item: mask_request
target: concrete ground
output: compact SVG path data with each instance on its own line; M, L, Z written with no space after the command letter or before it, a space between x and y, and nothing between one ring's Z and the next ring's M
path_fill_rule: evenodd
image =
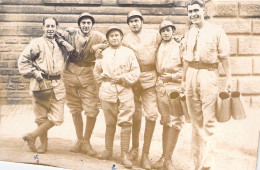
M37 126L34 122L34 116L30 105L14 105L10 106L0 106L0 161L17 162L40 164L69 169L111 169L114 164L117 170L124 169L120 164L120 128L117 129L114 145L114 156L112 161L108 161L98 160L97 158L77 153L73 153L69 152L69 148L75 143L76 137L73 122L68 108L65 105L65 113L64 122L61 126L52 128L49 132L49 146L48 151L44 154L39 154L30 152L25 142L21 139L22 135L33 130ZM231 120L225 123L218 123L216 134L213 138L215 148L212 154L213 158L212 170L252 170L256 169L257 151L260 126L260 114L258 109L250 109L247 118L239 121ZM190 166L190 151L191 125L186 123L181 132L172 158L174 166L176 170L187 170ZM105 125L103 113L100 111L91 141L93 148L98 152L104 151L104 139ZM162 152L161 139L162 127L159 123L158 118L151 146L150 156L154 164L160 157ZM142 128L140 139L140 150L143 143L144 118ZM141 169L138 160L134 165L133 169Z

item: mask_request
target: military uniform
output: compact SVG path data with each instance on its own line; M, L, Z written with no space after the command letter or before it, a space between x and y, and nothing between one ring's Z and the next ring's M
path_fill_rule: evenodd
M97 61L94 71L97 83L100 85L99 92L99 97L101 101L102 107L104 113L106 125L106 132L105 136L106 150L98 158L105 159L111 159L113 152L113 146L114 136L116 128L116 124L121 127L121 154L122 164L127 168L132 168L132 163L128 159L127 155L129 150L130 136L131 134L132 118L135 110L134 97L131 86L137 81L140 75L140 69L134 52L130 49L121 45L120 45L115 48L110 47L104 50L102 53L103 58L98 60ZM113 27L108 30L107 37L111 31L119 31L123 37L122 31L118 27ZM113 80L119 80L116 82Z
M42 144L37 150L38 152L43 153L47 150L47 131L54 125L60 126L63 122L65 95L65 89L63 81L61 79L61 75L64 65L66 57L66 52L64 48L63 51L54 39L49 39L44 36L43 37L37 38L31 41L29 45L27 46L19 57L18 62L18 67L21 74L26 77L30 79L30 93L33 98L33 109L36 117L35 121L39 127L33 132L24 136L23 139L28 142L28 145L31 151L36 151L35 144L35 140L39 135L41 140ZM43 76L43 80L39 81L35 79L39 76Z
M208 159L207 152L209 151L207 143L209 136L213 135L216 119L215 115L218 90L218 64L222 59L226 59L229 57L230 47L228 38L223 29L218 25L207 22L205 22L203 27L199 28L194 26L188 31L185 37L185 43L184 59L188 64L188 68L186 74L186 95L188 110L192 125L192 149L193 169L202 169L206 162L207 163L206 159Z
M92 156L96 154L96 153L92 148L90 144L90 139L95 125L97 114L98 116L99 110L97 105L98 101L98 94L93 74L93 70L95 63L96 58L95 55L95 46L102 45L107 41L104 35L97 31L92 30L92 27L91 27L89 32L86 34L79 28L67 31L59 31L62 37L71 44L74 48L74 53L69 58L63 73L63 77L65 85L66 91L66 102L69 108L72 115L77 136L78 140L76 144L69 151L76 152L82 152ZM93 27L95 22L94 18L88 13L83 13L79 16L78 23L80 28L80 23L84 18L91 19ZM81 114L83 110L87 118L86 121L86 125L84 135L83 134L83 122Z

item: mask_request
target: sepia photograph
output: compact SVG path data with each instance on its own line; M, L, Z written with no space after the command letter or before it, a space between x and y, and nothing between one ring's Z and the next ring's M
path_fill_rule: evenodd
M260 0L87 0L0 0L0 169L33 169L110 170L233 170L260 170Z

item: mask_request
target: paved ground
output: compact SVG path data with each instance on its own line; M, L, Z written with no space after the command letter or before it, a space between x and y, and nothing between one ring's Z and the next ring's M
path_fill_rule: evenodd
M67 107L65 107L65 120L62 126L52 128L49 132L49 146L48 151L44 154L38 154L30 152L25 143L21 138L22 134L32 131L36 126L32 110L30 105L14 105L12 106L1 106L0 111L0 160L5 161L29 163L37 163L37 156L40 164L70 169L111 169L114 163L117 169L124 169L120 164L120 129L117 129L114 146L114 159L111 161L103 161L93 157L69 152L69 148L74 144L76 138L71 116ZM256 169L256 162L258 141L260 126L260 113L255 109L251 109L246 120L238 121L231 120L226 123L219 123L216 134L213 139L215 149L213 153L214 159L213 169L220 170L252 170ZM191 128L190 124L186 124L182 130L173 156L174 164L176 170L184 170L189 169L190 161L190 146ZM105 127L103 113L100 112L91 142L95 150L99 152L104 151L104 133ZM161 156L161 137L162 127L157 123L151 147L151 156L153 163ZM141 169L138 162L134 162L134 169ZM143 133L144 125L143 123L141 135L141 146L143 142Z

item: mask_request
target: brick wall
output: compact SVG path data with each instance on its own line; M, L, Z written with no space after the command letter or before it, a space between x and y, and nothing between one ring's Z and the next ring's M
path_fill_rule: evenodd
M177 34L185 34L187 19L187 14L185 5L188 0L33 0L1 0L0 13L0 104L23 104L30 103L31 99L28 93L29 86L29 82L20 75L17 69L17 59L19 55L31 39L41 36L42 32L41 28L42 24L41 21L44 16L55 16L58 20L62 29L70 26L77 27L76 21L79 14L87 11L94 15L96 22L94 28L104 33L108 26L116 24L122 28L125 34L129 31L126 21L126 15L132 9L139 9L143 13L145 22L144 28L149 28L158 29L158 25L165 16L172 21L173 21L177 28ZM260 85L260 50L259 46L260 38L260 2L256 0L248 1L235 0L231 1L218 1L214 0L207 3L207 14L212 22L222 25L230 38L231 46L231 59L232 73L234 77L234 87L243 92L248 105L255 106L260 106ZM221 84L224 85L223 79Z

